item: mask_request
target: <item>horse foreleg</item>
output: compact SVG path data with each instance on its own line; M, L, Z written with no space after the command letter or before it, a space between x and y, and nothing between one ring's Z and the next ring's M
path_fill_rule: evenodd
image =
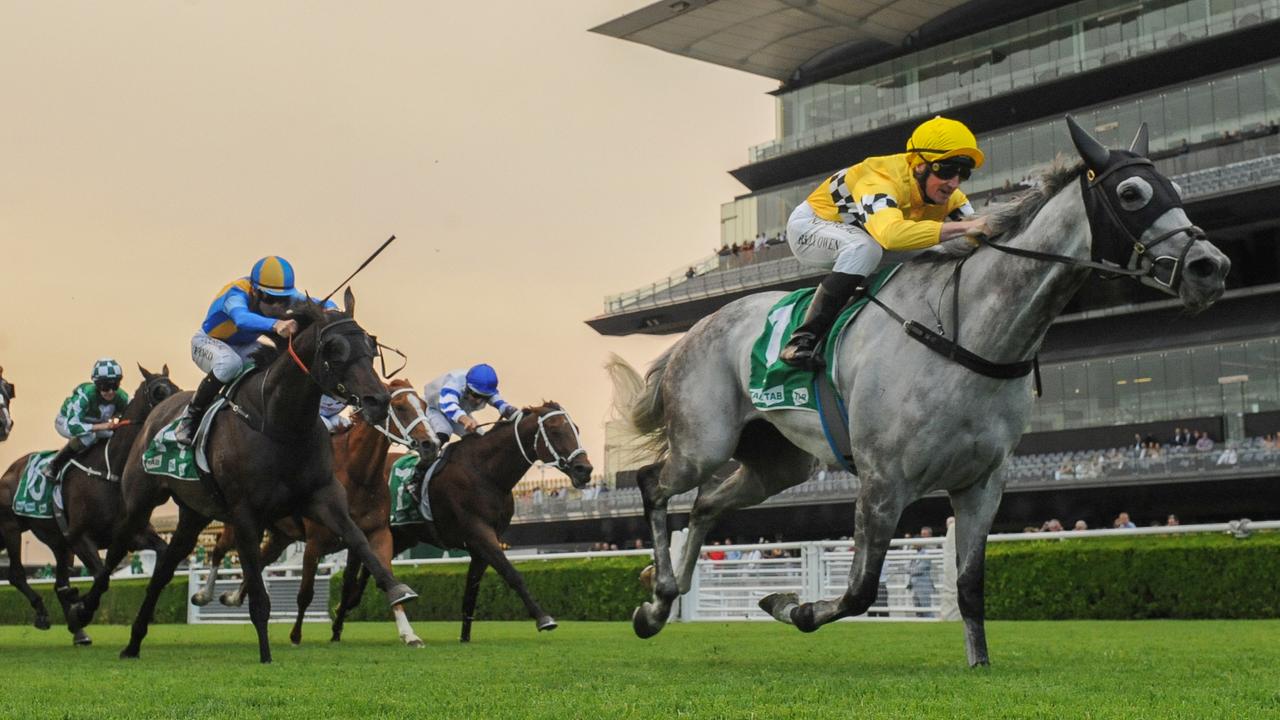
M302 627L306 611L313 600L315 579L320 555L319 544L313 541L306 544L303 561L302 576L297 597L297 614L295 623L290 634L290 642L295 645L300 645L302 638Z
M522 600L531 618L535 620L537 631L548 631L556 629L559 624L543 610L527 588L524 578L515 568L502 550L500 541L492 527L479 522L472 522L467 535L467 545L473 557L480 557L487 565L491 565ZM483 566L476 576L477 591L480 577L483 572ZM468 581L470 584L471 574L469 569Z
M470 554L471 559L468 570L463 601L463 617L460 641L464 643L470 642L472 625L478 592L483 575L489 564L474 550Z
M258 527L251 525L252 520L242 519L236 523L236 541L250 604L250 617L258 637L260 656L260 662L264 664L270 663L272 659L268 640L267 629L270 613L270 599L262 576L263 566L259 541L262 532Z
M682 596L689 591L700 554L707 536L721 516L726 512L751 506L761 502L782 488L771 490L764 485L760 478L744 464L722 483L713 488L700 490L690 514L690 519L683 554L679 561L679 570L677 578L679 592Z
M223 560L234 544L234 530L229 526L225 526L220 533L213 549L207 557L210 568L204 586L190 598L193 605L204 607L212 600L216 591L216 582L218 570Z
M92 640L76 622L74 613L69 611L77 596L70 584L70 572L73 565L73 550L69 545L65 545L55 550L55 593L62 607L67 623L67 629L73 636L73 644L77 646L86 646L91 644ZM94 561L98 560L95 554Z
M327 528L341 539L350 554L354 554L358 560L368 568L378 587L386 593L389 605L393 606L418 598L417 593L397 579L389 569L389 564L383 562L373 552L367 539L350 517L343 490L335 482L313 495L307 516Z
M394 538L388 525L377 529L368 535L368 539L371 549L379 559L389 566L394 556ZM391 606L399 638L406 646L418 648L424 647L425 643L414 631L407 617L407 613L402 602ZM358 588L361 596L368 576L366 572L363 576L364 580ZM356 602L359 602L358 596Z
M985 634L984 583L986 541L1003 492L1003 485L991 475L963 490L950 492L951 501L956 514L955 534L957 555L957 598L965 629L965 640L967 659L970 666L990 665Z
M185 508L180 508L178 524L169 545L158 560L155 570L147 588L146 595L132 626L130 642L120 653L121 659L135 659L139 657L141 643L145 637L161 592L170 581L179 563L188 556L196 544L199 534L211 519ZM121 537L132 538L134 533L129 533ZM109 567L105 572L109 574Z
M703 476L710 475L710 471L701 474L693 467L672 457L663 462L653 464L641 469L637 475L646 517L649 523L654 545L654 565L655 571L652 600L644 603L633 612L633 631L642 639L654 636L663 628L668 620L672 606L679 593L670 554L671 535L668 525L668 502L671 497L699 484Z
M875 600L878 590L880 573L891 541L905 503L892 487L879 487L868 479L864 479L862 492L856 506L854 540L855 553L850 572L848 588L838 600L819 600L812 602L800 603L795 593L777 593L767 596L760 601L760 607L780 621L793 625L805 632L812 632L829 622L864 613Z
M92 587L80 600L73 604L72 610L77 616L76 621L81 626L88 626L100 603L100 598L109 589L111 573L117 568L129 551L130 542L148 523L151 511L168 497L163 491L157 488L149 495L146 488L139 485L139 490L133 493L125 492L125 514L113 530L112 540L101 571L95 575ZM135 483L153 482L143 475ZM122 478L122 487L127 486L126 481Z
M268 566L276 561L293 542L292 538L287 534L273 528L266 533L266 539L262 544L260 550L261 561L263 566ZM219 600L222 605L229 607L242 607L248 588L246 580L242 578L241 582L235 590L223 593Z
M41 596L32 589L28 583L22 561L21 527L14 516L7 515L0 520L0 528L8 558L8 582L25 596L35 612L34 628L47 631L51 626L47 610Z

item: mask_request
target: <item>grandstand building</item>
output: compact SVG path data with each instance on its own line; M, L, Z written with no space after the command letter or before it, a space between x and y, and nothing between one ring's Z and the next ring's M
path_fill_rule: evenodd
M745 191L722 206L719 256L671 258L671 266L693 268L605 299L603 312L585 322L604 335L679 333L723 305L746 294L814 285L820 274L800 266L781 239L790 210L830 173L868 156L900 152L914 125L939 113L964 121L977 134L988 163L963 186L977 209L1026 187L1060 153L1075 160L1063 117L1069 112L1106 145L1125 148L1143 121L1150 126L1152 158L1182 188L1189 215L1233 261L1227 294L1213 309L1187 318L1175 301L1132 282L1092 280L1052 328L1040 355L1045 389L1017 456L1005 469L1011 483L996 527L1014 529L1052 517L1104 525L1123 509L1145 524L1174 512L1187 520L1280 517L1280 464L1262 438L1280 427L1280 141L1280 0L905 0L880 4L847 0L683 0L652 3L592 29L596 32L777 80L775 137L747 150L745 165L729 170ZM848 534L853 483L815 477L822 490L788 492L722 527L736 537ZM1216 449L1200 452L1106 454L1151 439L1170 444L1176 427L1208 432ZM909 509L902 528L941 521L948 507L942 496ZM709 229L690 231L690 250L706 246ZM1234 449L1236 462L1219 462L1226 448Z

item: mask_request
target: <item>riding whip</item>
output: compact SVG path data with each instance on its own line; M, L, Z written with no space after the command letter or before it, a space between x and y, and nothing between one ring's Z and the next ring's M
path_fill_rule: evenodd
M327 301L340 290L345 286L361 271L367 266L389 245L397 238L393 234L375 251L349 276L324 298L321 302L322 304Z

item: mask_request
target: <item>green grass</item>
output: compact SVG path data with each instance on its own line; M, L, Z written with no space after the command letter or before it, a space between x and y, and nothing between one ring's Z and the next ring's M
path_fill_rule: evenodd
M10 676L0 693L0 718L395 718L399 717L652 719L661 718L1207 718L1280 717L1280 621L1265 621L993 622L988 625L994 667L972 671L965 666L960 624L839 623L807 636L779 624L674 624L652 641L637 640L626 623L567 623L553 633L536 634L532 622L478 622L470 646L457 643L457 623L417 623L416 628L429 645L420 651L399 646L391 623L352 623L342 644L330 645L324 625L307 624L308 642L298 649L288 645L286 625L271 625L275 664L259 666L251 627L156 625L136 662L116 659L129 631L125 627L93 626L94 647L73 648L65 631L0 626L0 664Z

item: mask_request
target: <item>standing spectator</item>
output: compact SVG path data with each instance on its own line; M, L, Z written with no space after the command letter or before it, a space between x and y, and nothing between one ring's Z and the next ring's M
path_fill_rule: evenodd
M1045 522L1041 529L1042 532L1062 532L1064 529L1059 519L1054 518Z
M1078 531L1087 531L1088 527L1086 521L1082 519L1079 519L1075 522L1073 530Z
M1220 466L1224 465L1229 466L1235 466L1238 462L1238 454L1233 445L1228 445L1221 453L1215 464Z
M1177 516L1171 513L1167 517L1165 525L1169 527L1179 526L1180 522Z
M935 590L932 574L932 563L928 558L918 557L910 561L908 568L909 579L907 589L912 591L913 605L918 608L932 606ZM927 526L922 528L920 534L921 538L932 538L932 529ZM936 613L931 611L919 613L918 617L935 617ZM927 552L926 547L921 546L917 552L922 555Z
M686 279L693 279L696 275L696 271L691 265L687 270L685 274Z
M1140 434L1135 433L1134 438L1133 450L1138 453L1140 458L1142 452L1145 448L1145 445Z
M725 555L725 559L732 560L736 560L740 559L742 555L740 551L736 550L726 550ZM726 546L732 545L732 539L726 538L723 544Z
M724 551L720 549L721 543L720 541L713 541L713 548L706 553L707 559L714 561L726 560L726 555Z
M1131 529L1136 528L1135 522L1134 524L1130 518L1130 515L1126 512L1120 512L1113 523L1113 527L1117 529Z

